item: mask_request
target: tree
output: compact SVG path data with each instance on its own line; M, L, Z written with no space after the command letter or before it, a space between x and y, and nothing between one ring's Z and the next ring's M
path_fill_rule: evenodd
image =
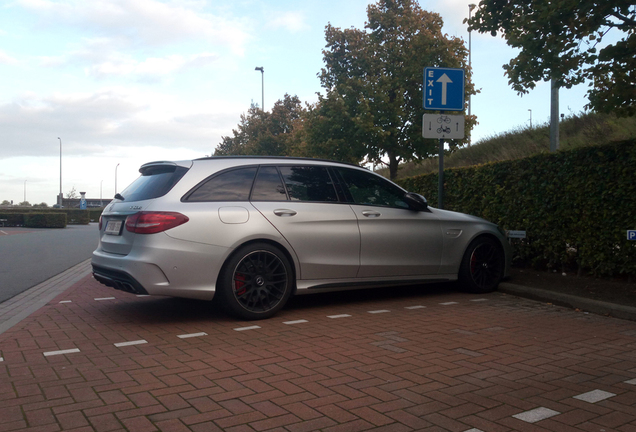
M31 205L28 201L24 201L22 202L21 202L17 205L24 207L31 207Z
M399 163L414 160L421 160L437 153L437 141L422 139L423 94L422 89L424 67L442 67L467 68L467 51L462 39L442 34L443 20L438 14L422 10L414 0L380 0L375 4L369 5L367 10L368 20L363 31L353 28L344 30L328 25L325 32L327 44L323 52L325 65L320 75L321 83L327 92L324 100L343 110L344 116L330 119L337 124L345 122L349 131L354 130L348 137L349 143L355 147L363 146L367 161L388 165L391 179L396 177ZM474 94L469 71L466 75L466 94ZM475 119L468 119L467 130L471 129ZM461 143L450 142L452 150ZM384 156L388 158L388 164L383 161Z
M305 110L297 96L290 96L286 94L282 100L278 100L274 105L271 112L265 112L253 105L249 109L247 115L243 114L237 129L232 130L234 136L223 136L221 142L215 151L215 156L238 155L260 155L279 156L290 155L294 146L293 139L294 126L300 121Z
M589 80L588 107L601 112L614 112L620 115L632 115L636 113L636 9L633 0L600 1L596 0L557 0L553 1L535 0L482 0L473 18L468 21L470 29L495 36L500 31L510 46L521 50L519 54L504 66L510 85L521 94L535 87L537 81L554 79L558 86L567 88ZM614 44L606 42L613 36L624 36Z
M33 207L40 208L48 208L48 204L46 202L42 202L39 204L34 204Z
M75 199L79 197L79 196L74 186L73 185L72 189L67 192L66 197L68 199Z
M8 205L12 205L12 203L11 202L7 200L3 200L1 204L0 205L4 205L2 206Z

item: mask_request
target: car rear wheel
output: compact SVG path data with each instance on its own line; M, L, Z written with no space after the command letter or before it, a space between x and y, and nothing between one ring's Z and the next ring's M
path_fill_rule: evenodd
M284 306L291 294L293 282L293 273L289 261L279 249L266 243L258 243L242 247L233 254L226 263L222 272L218 289L223 304L231 314L241 319L250 320L264 319L272 316Z
M494 291L502 279L504 272L505 260L503 251L498 242L491 238L487 237L480 237L471 242L464 255L461 265L459 275L459 281L468 291L476 293L485 293Z

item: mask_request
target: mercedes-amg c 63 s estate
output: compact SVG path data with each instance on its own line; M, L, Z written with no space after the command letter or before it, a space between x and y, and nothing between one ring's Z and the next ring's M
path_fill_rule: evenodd
M212 157L188 161L147 163L140 167L141 175L106 207L100 219L100 242L92 257L93 274L96 280L110 287L133 293L211 300L215 296L229 312L242 319L260 319L270 317L283 307L291 295L366 287L411 285L424 282L459 281L469 290L475 292L491 292L507 274L510 261L510 248L503 232L494 224L477 217L429 207L422 196L408 192L379 175L355 165L312 159L263 157Z

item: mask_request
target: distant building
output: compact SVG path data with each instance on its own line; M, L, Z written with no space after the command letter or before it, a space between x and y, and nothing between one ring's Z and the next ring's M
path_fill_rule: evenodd
M107 206L112 200L112 199L87 198L85 198L87 205L87 209L95 208L99 208ZM64 198L62 204L64 208L80 208L80 198Z

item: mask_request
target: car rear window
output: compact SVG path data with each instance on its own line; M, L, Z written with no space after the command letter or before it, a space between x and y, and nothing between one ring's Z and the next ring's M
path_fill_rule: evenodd
M223 172L205 180L183 199L184 201L191 202L220 201L248 201L251 188L258 167L253 166L251 167L241 168Z
M168 193L178 182L188 170L188 168L172 165L159 165L145 168L140 176L121 193L125 201L129 202L146 200L160 197Z

